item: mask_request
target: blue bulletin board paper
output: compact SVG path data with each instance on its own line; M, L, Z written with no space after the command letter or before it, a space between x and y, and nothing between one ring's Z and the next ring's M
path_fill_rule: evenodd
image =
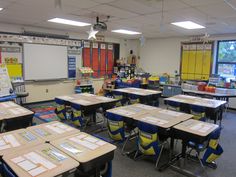
M76 78L76 57L74 56L69 56L68 59L68 78Z

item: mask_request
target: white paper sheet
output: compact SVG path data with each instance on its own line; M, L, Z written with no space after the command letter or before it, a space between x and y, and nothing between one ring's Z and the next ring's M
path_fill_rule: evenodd
M104 141L99 140L101 141L96 142L97 145L102 146L108 143Z
M70 139L70 140L78 144L90 149L93 150L97 149L99 146L95 144L91 143L90 142L81 140L75 137L71 138Z
M16 115L18 115L22 113L17 110L13 108L8 110L9 111L13 114Z
M133 106L136 106L134 107L142 108L146 110L152 110L157 109L155 107L146 105L138 104Z
M9 145L0 146L0 150L3 150L11 148L12 147L8 144Z
M183 113L181 113L174 111L166 110L162 110L158 112L161 112L159 113L167 114L168 115L177 117L183 115Z
M16 164L26 171L32 170L33 169L37 167L35 164L27 160L25 160Z
M78 139L82 139L88 136L88 135L82 133L77 136Z
M11 134L7 135L4 135L3 138L5 141L5 142L10 143L12 147L16 147L20 146L20 144L15 137Z
M83 139L92 143L95 143L99 140L91 136L88 136Z
M70 143L65 142L65 143L60 144L61 147L66 150L74 154L77 154L83 152L83 151L76 148L69 144Z
M78 104L84 105L91 104L93 102L86 100L81 99L73 101Z
M42 173L46 171L47 169L41 166L40 167L33 169L27 172L30 174L30 175L34 177L35 176L37 176Z
M53 126L53 124L52 125L48 125L44 126L46 127L54 132L58 133L59 134L65 133L65 131L64 130L57 127Z
M17 163L21 162L25 160L26 159L21 156L11 159L12 162Z
M52 169L56 167L56 165L51 162L38 154L34 152L30 152L30 153L24 155L26 158L36 164L40 164L47 168L48 169Z
M1 139L0 140L0 146L2 146L6 145L5 141Z

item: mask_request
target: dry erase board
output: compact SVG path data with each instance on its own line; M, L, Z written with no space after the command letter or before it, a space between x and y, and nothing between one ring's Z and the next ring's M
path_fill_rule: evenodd
M46 45L34 44L24 44L23 48L24 54L23 52L24 58L24 76L25 80L46 80L57 79L68 78L68 74L67 55L67 47L65 46Z

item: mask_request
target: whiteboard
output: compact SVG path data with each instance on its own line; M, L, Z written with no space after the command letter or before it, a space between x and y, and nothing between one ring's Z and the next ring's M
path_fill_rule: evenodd
M23 50L24 68L24 76L25 80L45 80L56 79L67 78L68 73L67 58L67 47L65 46L44 45L36 44L24 44Z

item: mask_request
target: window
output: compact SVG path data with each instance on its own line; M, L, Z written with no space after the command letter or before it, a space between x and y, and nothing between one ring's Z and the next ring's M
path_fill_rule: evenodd
M217 57L216 68L217 74L224 77L233 78L236 76L236 40L232 40L228 41L219 41L218 44Z

